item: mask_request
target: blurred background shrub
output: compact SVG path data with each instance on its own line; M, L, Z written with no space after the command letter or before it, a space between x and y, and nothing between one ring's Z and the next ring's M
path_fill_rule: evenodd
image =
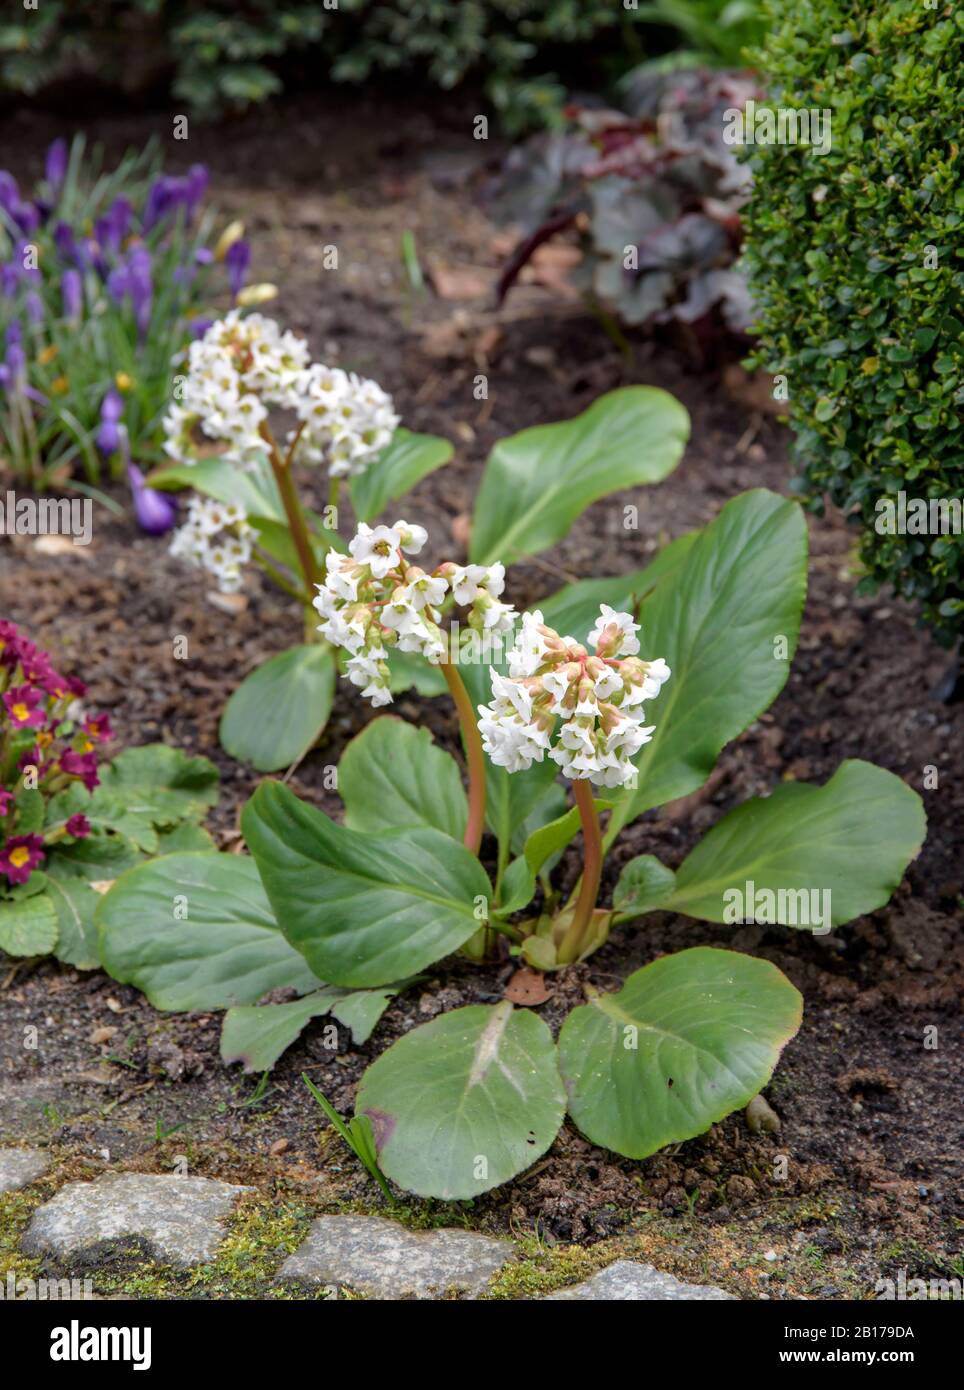
M480 85L508 134L558 120L567 85L601 86L646 59L680 47L713 64L736 65L744 44L760 38L759 0L653 0L628 8L618 0L339 0L335 9L323 2L277 3L273 0L86 0L45 0L34 12L16 8L0 25L0 81L6 91L30 96L74 79L95 78L131 93L165 93L199 116L240 109L278 93L287 81L317 83L319 66L337 81L370 82L387 73L413 76L447 90L469 80Z

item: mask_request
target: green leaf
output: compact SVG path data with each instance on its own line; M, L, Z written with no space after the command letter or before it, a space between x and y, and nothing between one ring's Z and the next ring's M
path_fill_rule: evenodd
M607 393L573 420L529 428L497 444L487 460L475 507L470 554L472 561L486 564L501 560L506 565L547 548L563 538L577 517L593 502L611 492L661 480L677 465L690 431L687 411L670 394L653 387L631 386Z
M573 806L565 814L531 833L525 843L524 855L531 871L534 875L538 874L549 857L564 850L580 831L581 821L578 807ZM597 813L610 809L612 802L604 800L594 800L593 804Z
M641 609L643 659L665 658L673 673L655 700L647 704L646 717L656 730L638 760L638 787L619 796L606 836L611 840L623 825L650 809L699 789L709 775L722 748L770 705L785 684L795 647L806 589L807 531L799 505L758 488L731 500L695 540L684 564L657 585Z
M37 834L43 829L45 817L45 805L43 793L35 788L21 788L14 797L16 813L16 833L20 835Z
M389 685L393 695L413 688L421 695L429 698L448 693L448 686L438 665L429 661L419 653L402 652L395 648L388 648Z
M341 827L278 783L263 783L248 802L241 817L244 836L256 860L267 895L289 941L301 952L319 977L342 986L372 987L414 974L462 946L481 925L475 914L476 899L488 901L492 890L480 863L469 851L435 828L417 827L398 834L373 836Z
M153 471L146 480L151 488L162 490L177 490L192 488L223 503L236 503L243 507L250 519L261 518L282 522L286 519L282 502L267 456L250 470L244 470L222 457L210 457L190 465L182 464Z
M675 873L653 855L645 854L635 858L623 867L613 895L613 907L618 916L624 918L636 917L660 907L672 895L675 883Z
M146 862L125 873L103 898L96 912L103 966L112 977L139 988L156 1008L168 1011L209 1010L254 1003L274 988L287 987L306 994L320 983L302 958L285 940L271 911L254 862L246 856L221 853L179 853Z
M190 757L181 750L162 743L155 743L125 750L101 771L101 784L93 794L92 808L95 813L99 793L123 797L131 809L146 809L158 827L170 826L183 819L199 819L217 802L219 777L216 766L206 757Z
M517 1011L506 1001L494 1006L470 1006L450 1012L405 1034L364 1073L356 1101L356 1113L368 1116L374 1130L379 1162L386 1175L411 1193L448 1200L472 1198L515 1177L548 1150L562 1122L566 1104L549 1028L530 1010Z
M74 873L92 882L103 882L113 880L128 869L142 861L143 856L128 839L118 834L94 834L73 844L59 843L56 847L56 854L51 856L51 863L58 873Z
M650 564L643 568L625 575L596 579L581 580L566 586L538 604L546 623L562 634L570 635L583 643L599 615L600 604L606 604L618 611L636 611L641 603L662 580L682 567L701 532L694 530L684 534L664 547Z
M57 939L55 952L58 959L81 970L90 970L100 966L99 944L95 923L95 913L101 897L90 885L89 881L75 872L64 871L58 855L52 855L48 869L44 876L46 895L53 905L57 919Z
M564 1023L559 1039L559 1065L569 1096L570 1115L582 1133L594 1143L631 1158L644 1158L666 1145L692 1138L752 1099L767 1084L785 1043L795 1034L801 1022L802 997L771 963L730 951L701 947L666 956L633 973L619 992L596 996L588 1005L577 1008Z
M846 760L823 787L791 782L779 786L769 797L751 799L722 818L677 869L675 890L665 907L691 916L717 922L753 920L792 926L817 926L825 931L884 905L898 886L909 862L918 854L927 831L922 798L893 773L861 760Z
M190 851L202 852L215 850L217 846L210 833L200 825L190 821L185 821L170 829L158 831L158 854L162 855Z
M273 771L288 767L300 759L315 743L327 723L334 695L335 661L330 647L313 644L293 647L272 657L249 674L230 697L220 721L219 736L222 746L233 757L252 764L258 771Z
M12 956L27 957L47 954L54 949L57 939L57 915L53 904L46 891L14 901L0 902L0 950Z
M496 915L506 917L525 908L533 899L535 891L535 876L524 856L520 856L512 861L504 873L500 887L498 911Z
M338 1134L378 1184L389 1203L396 1205L395 1197L379 1167L375 1150L374 1135L370 1121L364 1116L356 1116L346 1123L326 1098L303 1072L302 1078L311 1094Z
M396 990L392 988L355 992L327 986L297 1000L285 1003L234 1007L226 1012L222 1026L220 1053L225 1064L241 1062L246 1073L268 1071L288 1047L295 1042L310 1020L331 1013L351 1031L354 1044L359 1045L367 1040Z
M424 477L449 461L454 453L452 444L446 439L429 435L416 434L404 429L397 429L387 450L360 474L350 480L352 506L359 521L369 521L380 514L388 502L408 492Z
M375 718L344 750L338 765L338 788L345 805L345 824L351 829L373 833L421 825L433 826L461 842L468 817L467 800L458 766L449 754L436 747L430 732L391 715Z

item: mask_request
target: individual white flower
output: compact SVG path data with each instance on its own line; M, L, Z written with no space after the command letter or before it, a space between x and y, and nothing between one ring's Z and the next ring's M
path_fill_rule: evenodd
M349 551L359 565L367 565L376 579L383 579L393 569L397 568L401 562L401 534L398 528L379 525L373 528L362 522L349 545Z
M635 635L640 629L630 613L617 612L604 603L600 608L600 616L588 636L588 644L596 648L598 654L605 657L633 656L639 652L640 646Z
M516 645L507 655L510 676L514 678L522 678L533 674L543 662L549 648L544 633L544 624L541 610L523 613L521 633L517 635Z
M594 654L568 636L563 638L545 624L541 612L525 613L516 646L509 654L509 677L491 671L493 700L479 709L483 746L496 764L514 771L542 760L545 751L571 780L587 779L606 787L624 785L636 776L632 759L652 736L655 726L642 727L642 702L656 695L671 672L663 659L647 662L639 659L638 625L630 614L618 612L604 605L589 637L596 647Z

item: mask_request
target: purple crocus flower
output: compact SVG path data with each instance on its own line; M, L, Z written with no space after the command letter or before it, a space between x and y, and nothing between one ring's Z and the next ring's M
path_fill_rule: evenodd
M16 180L8 171L0 170L0 206L9 213L20 202L18 185Z
M236 298L243 286L251 255L250 244L243 238L234 242L227 251L225 255L225 265L228 272L230 289L232 297Z
M44 318L44 305L40 296L34 291L29 291L25 297L25 310L29 321L34 324L42 322Z
M10 216L25 236L28 236L40 226L41 217L40 210L33 203L21 200L8 209Z
M189 331L192 338L196 340L203 338L207 331L213 325L214 320L210 318L201 318L191 320L188 325Z
M151 535L162 535L174 526L177 514L177 506L173 497L147 486L141 469L133 463L127 463L127 474L131 489L136 519L142 531Z
M20 278L20 271L16 263L8 263L0 267L0 288L5 297L13 297L16 293Z
M185 180L185 205L188 218L193 217L198 205L203 199L206 193L209 181L209 175L205 166L201 164L191 165Z
M54 240L59 254L63 260L80 263L81 259L80 252L72 228L66 223L62 221L57 223L54 232Z
M123 413L123 400L119 392L112 387L107 392L101 405L100 416L101 423L95 437L96 445L106 457L114 453L121 447L121 428L118 423Z
M82 290L82 282L80 274L76 269L67 269L61 279L61 287L64 317L73 320L79 319L81 315L83 299Z
M139 333L145 334L150 321L152 301L151 257L146 248L139 244L131 248L126 260L121 262L110 274L107 279L108 291L115 303L119 305L129 296L132 304Z
M63 181L66 173L68 157L68 147L65 139L59 138L52 143L48 149L46 155L45 174L47 182L54 188L58 188Z

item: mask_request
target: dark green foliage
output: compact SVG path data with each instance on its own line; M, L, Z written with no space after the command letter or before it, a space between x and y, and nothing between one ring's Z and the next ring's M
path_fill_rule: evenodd
M745 261L758 310L762 345L755 362L787 378L797 458L812 508L819 508L825 495L859 521L865 591L885 582L916 603L942 643L952 643L964 620L964 546L958 533L890 534L883 530L887 517L879 503L898 494L960 506L964 495L964 348L961 115L964 99L964 14L943 0L930 9L921 1L802 0L780 8L759 67L766 73L771 106L826 108L832 112L832 148L822 155L800 145L756 145L750 157L755 192L744 214L749 233Z
M0 24L0 78L6 88L31 94L62 78L90 73L131 90L165 74L172 74L172 95L200 115L241 108L278 93L290 59L302 55L306 73L328 74L337 81L361 82L396 71L447 91L468 79L484 83L485 97L509 131L555 121L566 93L554 64L569 69L563 76L617 75L643 58L682 45L710 61L736 63L740 47L759 33L758 0L658 0L627 9L619 0L352 0L315 0L280 4L273 0L87 0L44 0L37 10L22 12L17 4L12 20Z

